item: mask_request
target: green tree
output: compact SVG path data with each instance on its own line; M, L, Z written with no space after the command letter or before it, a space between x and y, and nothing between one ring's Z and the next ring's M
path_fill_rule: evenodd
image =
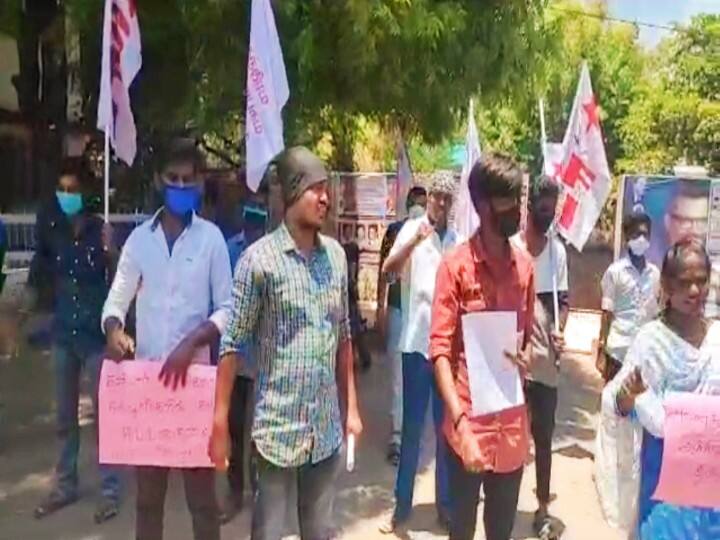
M544 97L547 136L549 141L562 141L569 118L582 62L588 61L594 91L602 110L602 125L610 167L624 155L619 132L619 125L638 95L638 85L644 65L644 53L636 42L637 33L634 26L626 24L607 24L602 20L608 13L602 4L586 6L572 1L551 2L545 14L548 37L546 46L535 53L539 56L536 69L529 73L525 80L523 98L519 99L513 96L497 101L481 95L479 99L478 123L481 136L489 146L511 153L529 165L536 173L541 165L538 99Z
M436 2L429 0L286 0L273 2L291 87L291 98L285 112L287 142L314 144L330 133L332 166L353 169L355 144L361 139L362 119L374 121L389 130L398 130L407 138L418 137L433 143L452 133L468 97L481 88L484 95L512 94L531 68L544 41L542 0L510 0L490 3L467 0ZM245 75L250 3L227 0L146 0L138 3L143 41L144 70L132 94L139 124L144 135L193 128L203 135L208 145L238 162L242 159ZM94 0L66 0L67 7L83 30L83 56L88 118L92 116L97 85L102 4Z
M362 2L346 0L316 0L312 2L283 2L278 8L287 63L291 66L291 137L302 139L307 126L331 133L334 145L331 165L345 169L352 168L353 146L357 140L357 120L359 116L375 120L389 130L399 130L407 140L417 135L427 142L438 142L452 133L469 96L480 89L489 95L512 93L534 62L533 52L545 38L542 29L542 2L511 0L499 3L469 1L391 0L369 0Z
M640 171L650 173L671 173L674 165L681 161L705 166L715 173L720 172L720 15L701 15L692 19L688 27L677 29L676 34L661 45L648 63L640 87L640 93L633 102L626 118L620 120L620 130L625 157L618 166L621 171Z

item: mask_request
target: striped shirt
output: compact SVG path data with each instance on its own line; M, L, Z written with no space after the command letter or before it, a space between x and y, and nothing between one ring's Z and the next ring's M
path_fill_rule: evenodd
M276 230L250 246L241 257L236 268L233 292L233 309L221 345L221 355L241 351L243 344L254 339L256 344L257 372L252 439L257 449L266 460L280 467L296 467L309 463L317 463L333 455L342 444L342 429L336 377L336 355L341 342L350 338L348 311L347 264L343 249L334 239L318 234L316 246L308 259L303 256L285 225L281 224Z

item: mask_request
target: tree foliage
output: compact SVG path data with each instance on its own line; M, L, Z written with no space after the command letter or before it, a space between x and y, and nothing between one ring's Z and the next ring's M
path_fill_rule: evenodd
M552 37L549 44L540 54L541 58L535 71L529 74L524 85L526 95L530 98L520 101L511 97L500 101L481 99L478 114L479 131L488 145L511 153L530 165L535 172L540 168L540 122L537 99L544 98L547 137L549 141L562 141L570 114L582 61L588 61L594 91L602 109L602 124L610 166L623 155L618 122L624 118L638 94L637 86L643 69L643 52L635 41L636 29L629 25L608 25L601 19L608 13L602 5L582 6L574 1L553 2L546 12L545 26Z
M330 133L332 166L351 169L363 119L374 121L389 133L398 131L408 138L417 136L428 142L437 142L453 132L468 96L480 90L486 96L514 94L545 44L543 0L447 1L417 0L288 0L273 2L292 92L285 115L287 141L314 144ZM145 135L193 128L238 161L242 154L245 76L250 3L233 0L144 0L138 3L143 41L144 68L132 94L140 128ZM98 74L102 4L96 0L67 0L66 7L83 33L83 79L88 92L86 104L89 122L95 107Z
M669 173L679 161L706 166L711 171L720 172L720 15L702 15L694 18L688 28L681 28L656 51L647 61L638 97L633 102L626 117L621 119L620 128L625 155L619 166L620 171L639 171L651 173Z
M483 146L509 151L536 169L540 168L538 98L545 98L548 139L561 140L570 112L581 61L587 60L600 104L609 160L614 170L666 171L679 159L708 165L717 171L720 124L720 24L718 16L699 16L653 53L636 45L637 30L633 25L607 23L605 5L563 0L273 0L292 94L285 112L286 142L313 145L337 168L352 169L359 165L393 166L394 139L399 132L409 143L418 169L448 165L448 149L462 138L468 97L476 97L478 123ZM243 163L245 73L251 1L228 0L138 0L145 65L131 92L143 146L170 133L192 129L225 163ZM87 125L94 125L99 73L102 3L95 0L64 0L63 7L81 33L82 71ZM11 0L0 7L0 29L16 34L22 0Z

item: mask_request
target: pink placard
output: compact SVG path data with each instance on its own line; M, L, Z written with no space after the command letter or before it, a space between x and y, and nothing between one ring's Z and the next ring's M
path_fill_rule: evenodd
M130 361L118 363L105 359L102 370L99 391L99 463L187 468L213 467L208 455L208 444L213 418L216 371L214 366L193 365L189 368L186 386L175 390L165 388L158 378L162 362Z
M713 396L678 393L669 395L665 403L664 448L662 465L659 483L653 498L677 505L720 509L720 396Z

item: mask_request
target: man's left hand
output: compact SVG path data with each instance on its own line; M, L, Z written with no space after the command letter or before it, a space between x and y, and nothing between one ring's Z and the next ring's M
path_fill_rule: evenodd
M505 357L513 364L518 368L523 377L529 370L531 362L529 356L528 350L521 349L515 353L508 352L510 351L505 351Z
M187 379L187 372L191 364L196 351L194 344L187 339L180 342L168 357L160 371L159 378L163 383L165 387L171 387L175 390L179 387L184 387Z
M363 430L363 426L361 418L358 411L349 411L347 416L346 425L346 436L353 434L356 438L360 436Z

